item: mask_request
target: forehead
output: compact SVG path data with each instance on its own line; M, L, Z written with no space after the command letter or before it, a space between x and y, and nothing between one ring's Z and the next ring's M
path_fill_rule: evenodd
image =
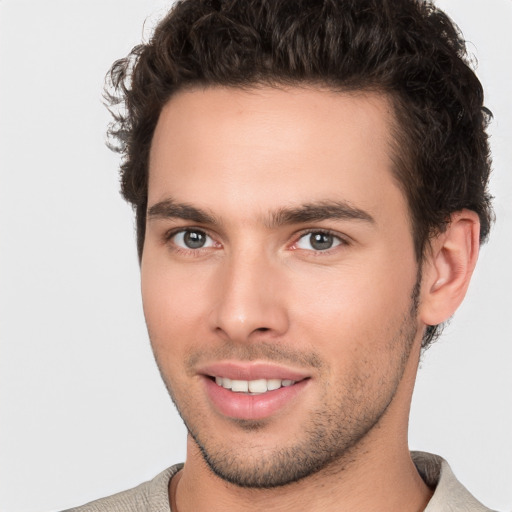
M262 87L246 90L222 87L180 91L163 108L155 132L151 150L148 201L150 205L171 196L181 201L205 204L222 195L224 207L240 207L241 197L245 211L250 208L263 210L275 207L323 200L345 200L367 209L378 209L381 202L398 201L403 207L403 199L392 174L392 128L394 119L391 102L384 94L337 92L315 88L280 88Z

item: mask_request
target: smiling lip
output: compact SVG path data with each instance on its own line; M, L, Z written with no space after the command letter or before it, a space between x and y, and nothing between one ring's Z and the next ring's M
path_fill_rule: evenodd
M270 363L257 362L245 363L231 361L227 361L206 365L198 369L198 373L213 377L225 377L234 380L246 380L248 381L260 379L277 379L299 381L306 379L309 375L303 372Z
M214 408L223 415L231 418L251 420L264 419L274 414L286 406L300 393L305 389L309 382L309 375L299 371L268 363L252 363L222 362L202 367L199 372L202 375L207 395ZM284 380L284 386L257 394L234 391L216 383L215 378L227 379L242 382L264 380L271 381Z

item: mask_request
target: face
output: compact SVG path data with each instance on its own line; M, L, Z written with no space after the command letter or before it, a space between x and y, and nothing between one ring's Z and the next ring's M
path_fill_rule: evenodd
M391 140L392 109L384 96L327 92L319 89L284 89L262 88L246 91L218 87L180 92L164 107L155 132L150 158L147 229L141 267L144 310L153 349L166 385L194 440L193 445L217 475L240 486L265 487L284 485L341 462L374 433L391 411L407 408L406 404L396 407L411 349L420 339L413 298L417 270L406 200L392 176Z

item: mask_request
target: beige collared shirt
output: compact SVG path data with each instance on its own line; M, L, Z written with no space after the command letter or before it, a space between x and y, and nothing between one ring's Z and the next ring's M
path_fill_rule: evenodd
M492 512L472 496L456 478L445 460L436 455L422 452L411 452L412 458L421 476L430 487L435 489L434 493L424 512ZM129 490L92 502L83 506L70 509L65 512L172 512L169 503L168 488L170 480L184 465L178 464L167 469L158 475L154 479Z
M447 462L442 458L436 455L424 452L411 452L412 458L420 474L427 485L435 490L433 495L424 512L492 512L469 493L469 491L458 481Z

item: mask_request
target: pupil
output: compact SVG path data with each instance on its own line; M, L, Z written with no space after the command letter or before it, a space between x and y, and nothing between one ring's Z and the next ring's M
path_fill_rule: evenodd
M203 247L205 243L205 234L197 231L189 231L184 234L184 243L188 248L195 249Z
M333 243L333 236L325 233L313 233L310 237L310 242L312 247L317 250L326 250L332 247Z

